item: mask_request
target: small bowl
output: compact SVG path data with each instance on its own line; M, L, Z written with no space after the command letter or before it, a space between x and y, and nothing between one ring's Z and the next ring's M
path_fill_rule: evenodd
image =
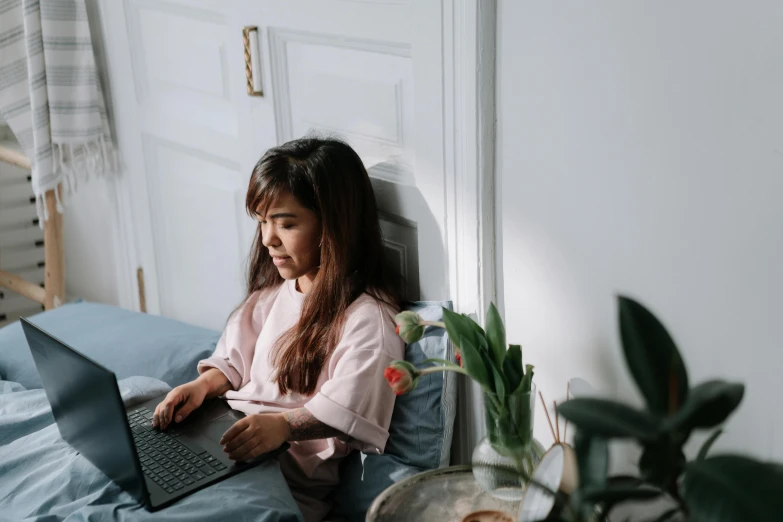
M465 516L460 522L515 522L512 516L505 512L494 510L484 510L471 513Z

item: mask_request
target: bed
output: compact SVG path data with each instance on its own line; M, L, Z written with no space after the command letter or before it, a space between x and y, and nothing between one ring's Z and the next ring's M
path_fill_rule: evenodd
M296 521L302 519L275 460L200 491L157 513L148 512L61 439L18 321L0 329L0 509L0 520L24 521L129 521L133 520L182 521L230 520L235 521ZM76 302L39 314L28 319L116 373L124 400L128 405L161 393L196 377L196 362L213 352L220 334L216 331L196 327L169 319L88 302ZM361 522L371 501L390 484L421 471L447 465L455 410L456 394L454 373L437 373L424 377L413 393L397 398L385 455L352 454L341 463L341 483L335 494L331 521ZM430 357L453 359L453 350L442 330L430 331L421 341L406 346L406 359L416 363ZM426 319L439 320L443 306L451 307L450 303L420 302L409 305Z

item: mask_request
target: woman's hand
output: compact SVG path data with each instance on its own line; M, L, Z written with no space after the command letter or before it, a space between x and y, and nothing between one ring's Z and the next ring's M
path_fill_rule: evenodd
M202 404L207 394L207 390L203 381L197 380L179 386L171 390L163 401L157 405L153 417L152 423L153 427L158 427L163 430L173 421L178 423L185 419L190 413Z
M252 414L238 421L224 433L219 443L224 446L224 452L228 453L229 458L236 461L247 461L277 448L289 439L290 428L283 414L276 413L272 414Z

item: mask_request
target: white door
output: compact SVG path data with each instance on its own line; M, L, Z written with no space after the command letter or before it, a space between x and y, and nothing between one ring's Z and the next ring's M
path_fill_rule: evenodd
M245 264L255 224L244 212L244 195L252 168L266 149L315 130L341 135L360 153L373 179L387 250L408 282L409 298L427 300L452 299L460 312L482 311L494 294L493 263L492 167L494 111L494 0L101 0L100 7L111 87L113 114L125 174L116 194L120 224L120 294L126 307L137 308L136 268L143 268L147 311L218 330L244 295ZM254 74L254 86L263 96L248 95L246 65ZM243 28L258 27L251 37L246 61Z
M445 237L444 106L441 2L324 0L276 1L239 0L232 2L127 0L121 3L105 2L102 6L107 26L107 56L128 56L109 64L120 145L129 178L139 266L143 268L148 311L218 330L244 294L244 266L255 223L244 214L243 197L252 167L266 149L315 130L337 134L354 146L369 168L377 194L388 251L407 280L411 299L449 299ZM250 42L250 65L262 96L248 95L242 30L247 26L258 27Z

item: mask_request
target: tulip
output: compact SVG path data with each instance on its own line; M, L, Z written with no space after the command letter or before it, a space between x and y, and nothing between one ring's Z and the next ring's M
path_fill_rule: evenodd
M443 328L445 327L444 323L433 321L426 321L421 318L418 313L411 311L404 311L395 316L396 329L395 330L396 334L400 336L407 345L418 341L423 337L426 326L435 326Z
M440 366L432 366L421 369L416 368L412 363L401 360L395 360L384 371L384 376L395 394L399 396L408 393L414 389L418 383L419 377L440 371L452 371L467 375L464 369L454 364L444 360L436 359L427 359L424 363L436 363Z
M384 376L392 389L397 396L402 395L411 391L416 387L421 372L412 364L406 361L394 360L391 365L384 370Z

